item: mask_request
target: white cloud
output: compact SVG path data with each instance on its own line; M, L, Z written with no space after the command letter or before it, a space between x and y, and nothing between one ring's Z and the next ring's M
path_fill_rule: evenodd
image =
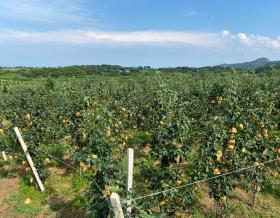
M269 49L280 50L280 36L275 38L259 35L247 34L243 33L233 34L225 30L219 33L172 31L135 31L119 32L92 30L63 30L42 32L9 30L0 29L0 44L6 41L15 42L48 43L62 43L81 44L90 44L104 42L108 43L108 42L116 44L135 44L164 45L177 44L196 47L206 47L220 49L244 48L253 50L256 49Z
M280 49L280 36L274 38L266 36L251 34L239 33L235 35L234 34L230 34L228 31L223 31L223 37L230 39L235 43L240 44L246 46L250 48L254 48L261 49L261 48L266 49L276 49L276 50Z
M94 40L98 40L118 42L139 43L175 43L191 45L196 46L203 46L214 47L219 46L220 41L217 36L219 34L213 33L186 32L164 31L139 31L137 32L89 32L89 36Z
M13 20L26 22L26 21L50 23L57 22L82 22L91 20L90 15L91 13L85 8L78 4L80 0L47 0L49 1L41 0L2 0L0 3L0 18L7 20Z
M222 36L225 37L229 36L230 34L230 32L225 30L222 32Z
M166 31L146 31L124 32L109 32L103 31L81 30L63 30L59 31L39 32L16 31L10 30L0 30L0 39L3 41L26 41L38 43L54 42L63 43L76 43L74 44L85 43L110 42L115 43L174 43L195 46L218 47L220 46L222 42L219 37L219 34L215 33L184 32Z
M244 33L239 33L235 36L234 37L236 38L241 42L248 45L252 45L252 41L253 42L250 37L249 37Z

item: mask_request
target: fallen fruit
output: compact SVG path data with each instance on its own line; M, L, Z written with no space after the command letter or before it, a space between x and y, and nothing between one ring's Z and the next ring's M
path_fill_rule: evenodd
M27 198L24 202L24 204L28 205L32 203L32 200L29 198Z

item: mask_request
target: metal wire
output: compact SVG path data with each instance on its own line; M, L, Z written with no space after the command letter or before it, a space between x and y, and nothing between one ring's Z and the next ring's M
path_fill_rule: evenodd
M61 163L75 170L76 170L78 169L68 164L64 161L63 161L60 159L47 152L42 149L38 147L35 148L37 149L51 157L55 159Z
M196 181L183 185L175 187L161 191L152 193L147 195L142 196L131 199L134 201L150 197L164 193L172 191L178 189L182 188L196 184L197 184L208 181L222 177L226 176L243 171L266 164L271 163L275 161L280 160L280 158L276 158L278 159L275 159L268 161L262 163L257 165L252 165L247 167L241 168L237 170L222 174L208 178Z
M38 147L36 147L37 149L49 156L55 159L61 163L75 170L78 170L78 168L76 168L68 164L64 161L56 157L49 153ZM103 192L99 185L93 180L94 183L97 187L102 194Z
M137 201L138 200L154 196L164 193L179 189L193 185L201 183L215 179L223 177L237 173L253 168L258 167L258 166L274 162L275 161L280 160L280 158L278 158L276 159L270 160L256 165L256 164L246 167L241 168L234 171L233 171L215 176L208 178L192 182L184 185L178 186L168 189L162 191L156 192L150 194L137 197L133 199L124 199L121 203L121 205L125 204L127 200ZM77 170L78 169L70 165L63 161L40 148L38 147L36 147L36 148L44 153L60 162L65 165L73 169ZM99 185L93 180L94 183L98 188L101 193L103 193L103 192ZM112 209L110 206L110 213Z

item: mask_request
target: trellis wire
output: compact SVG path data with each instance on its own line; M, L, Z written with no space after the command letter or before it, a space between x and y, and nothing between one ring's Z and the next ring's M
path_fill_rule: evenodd
M75 170L78 170L78 168L72 167L74 166L68 164L64 161L56 157L44 150L38 147L36 147L36 148L45 154L52 158L53 158L63 164ZM93 180L94 183L97 187L102 194L103 192L99 185Z
M237 173L253 168L270 163L280 160L280 158L276 158L278 159L273 159L259 164L255 164L250 166L241 168L233 171L215 176L208 178L192 182L184 185L178 186L168 189L162 191L156 192L146 195L145 195L132 199L132 201L135 201L150 197L169 192L186 187L197 184L209 181L215 179L223 177ZM40 148L36 147L36 148L50 157L54 158L55 159L61 163L75 170L79 170L78 169L68 164L64 161L56 157L51 154ZM103 193L103 192L99 185L93 180L94 183L98 188L101 193ZM124 199L121 204L124 205L127 201L127 199ZM109 206L111 213L112 208Z
M164 193L168 192L182 188L193 185L201 183L215 179L226 176L243 171L266 164L271 163L275 161L280 160L280 158L278 158L276 159L270 160L262 163L260 164L256 164L246 167L241 168L237 170L222 174L208 178L192 182L184 185L178 186L172 188L157 192L152 193L147 195L142 195L144 196L137 197L131 200L135 201L146 198L151 197Z

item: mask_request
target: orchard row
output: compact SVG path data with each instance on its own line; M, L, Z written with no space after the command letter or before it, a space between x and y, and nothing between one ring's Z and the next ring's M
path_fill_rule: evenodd
M179 74L167 75L158 73L154 75L83 79L75 79L64 82L49 80L37 86L24 88L24 82L17 91L7 90L0 95L0 136L6 147L0 149L15 151L16 143L13 127L19 127L43 179L47 178L47 167L49 160L40 154L39 148L45 148L51 151L53 147L60 146L64 148L61 158L74 160L104 190L100 195L94 182L88 192L89 211L97 216L105 216L110 212L106 200L112 191L117 191L122 197L126 197L125 186L125 155L127 147L133 147L136 151L136 179L133 196L166 189L190 182L237 170L253 164L261 165L252 170L234 174L209 181L210 194L219 206L226 207L227 199L231 197L236 186L243 184L254 192L260 191L269 174L277 175L277 163L265 168L261 163L280 157L279 137L272 133L279 128L280 106L280 76L256 75L246 75L235 72L228 73L190 74ZM157 196L147 201L137 201L137 207L148 213L173 215L179 211L184 211L196 202L194 195L197 186L192 186L181 191Z

